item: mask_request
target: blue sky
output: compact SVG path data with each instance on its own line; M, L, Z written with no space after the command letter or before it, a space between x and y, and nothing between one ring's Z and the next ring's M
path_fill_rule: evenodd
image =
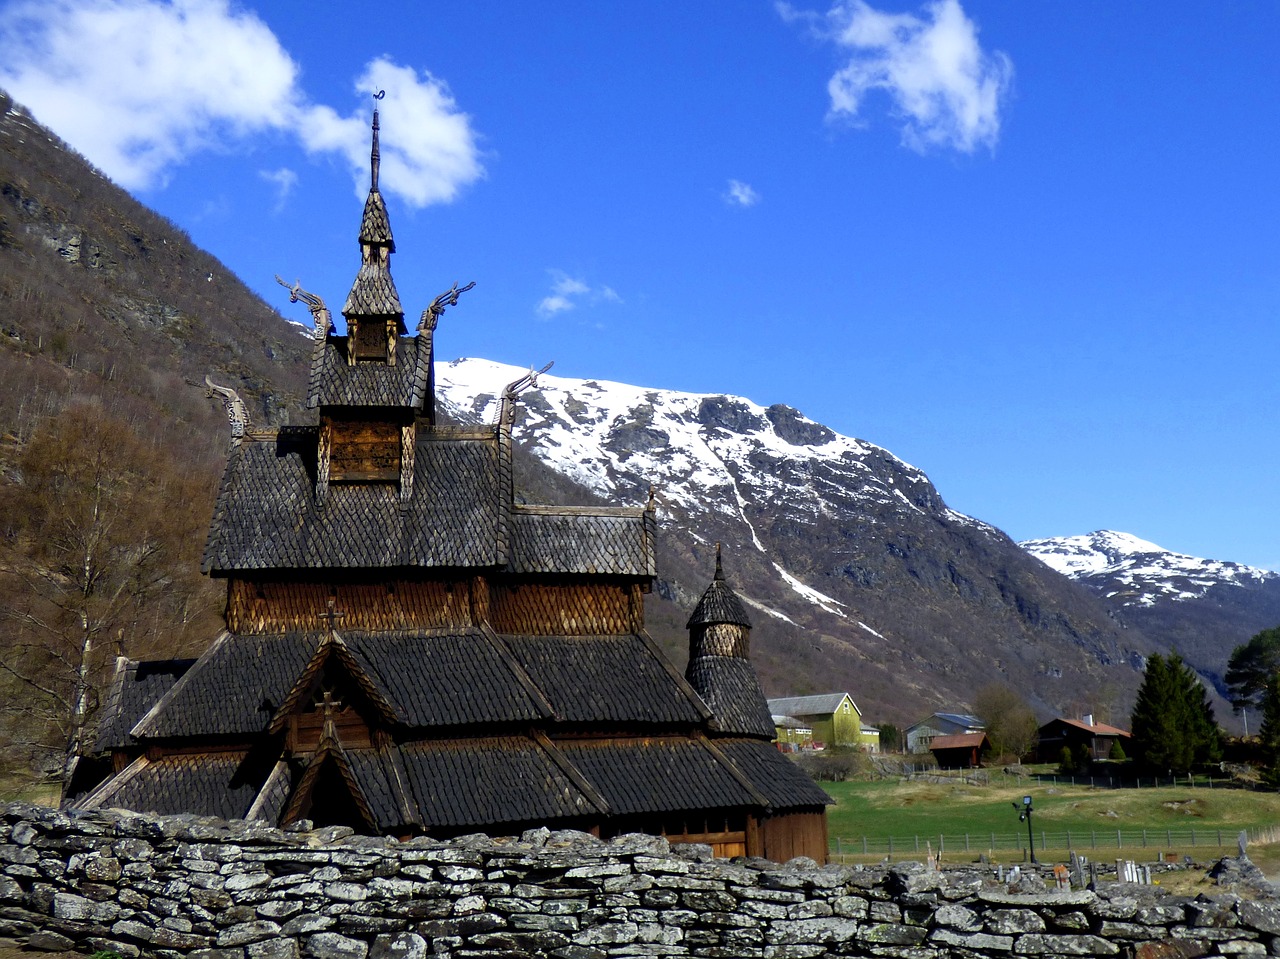
M1280 569L1280 518L1275 511L1280 287L1280 5L1271 3L850 3L846 4L515 2L336 4L49 0L0 4L0 85L131 192L175 221L290 319L307 317L272 280L276 272L340 306L359 262L355 236L366 181L370 91L383 87L383 185L399 247L392 268L411 316L456 280L478 284L440 324L440 353L538 366L555 359L555 373L787 403L840 431L881 445L927 472L951 506L999 526L1018 539L1119 528L1177 551Z

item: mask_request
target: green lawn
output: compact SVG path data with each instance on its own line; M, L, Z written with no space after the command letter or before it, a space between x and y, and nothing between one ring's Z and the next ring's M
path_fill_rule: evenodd
M990 785L946 784L889 781L829 783L821 784L839 803L829 809L829 832L834 845L836 837L859 844L863 835L872 839L921 837L921 841L944 834L954 847L953 838L969 834L975 849L985 849L989 835L1025 834L1026 826L1012 805L1026 795L1032 796L1034 833L1062 834L1071 830L1074 844L1086 849L1088 836L1114 837L1117 830L1123 830L1127 846L1135 833L1148 829L1153 847L1163 846L1167 829L1185 835L1192 826L1205 838L1222 831L1224 844L1233 846L1240 829L1258 830L1280 826L1280 794L1237 789L1194 787L1126 789L1094 789L1086 786L1046 785L995 775ZM1175 837L1174 846L1186 845Z

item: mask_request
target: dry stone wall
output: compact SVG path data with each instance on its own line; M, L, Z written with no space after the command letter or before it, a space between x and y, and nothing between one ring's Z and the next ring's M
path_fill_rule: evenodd
M76 815L27 805L9 805L0 812L0 935L41 950L74 949L197 959L423 959L433 956L461 959L675 957L902 957L1103 956L1170 957L1280 955L1280 898L1233 895L1181 899L1154 887L1102 882L1096 890L1045 891L1034 878L1012 889L984 868L934 870L915 862L870 868L745 860L713 860L707 847L670 847L665 840L637 834L604 843L584 834L534 830L517 839L393 840L356 836L342 826L291 833L253 823L108 812Z

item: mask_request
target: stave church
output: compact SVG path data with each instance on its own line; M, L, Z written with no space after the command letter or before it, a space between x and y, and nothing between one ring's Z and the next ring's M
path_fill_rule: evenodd
M235 393L224 388L233 436L204 555L204 572L227 581L226 628L197 660L118 661L96 736L69 801L72 805L352 827L363 833L446 838L476 832L510 836L535 826L582 829L604 838L635 831L711 845L716 855L826 859L828 796L772 744L775 728L749 657L750 621L716 558L715 575L688 619L689 662L682 676L644 629L645 600L655 579L655 502L634 508L576 508L518 504L513 489L512 433L521 391L535 383L535 373L504 387L497 422L485 429L437 424L432 370L438 321L469 287L455 287L435 300L410 332L389 267L395 245L379 181L378 116L374 112L369 190L359 227L360 265L342 310L347 330L339 335L321 298L293 285L290 298L307 304L316 322L306 398L315 425L254 431Z

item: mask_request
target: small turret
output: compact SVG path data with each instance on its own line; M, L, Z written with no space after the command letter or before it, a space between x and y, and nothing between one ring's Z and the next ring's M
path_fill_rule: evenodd
M690 654L686 678L714 713L708 725L716 732L773 738L776 731L754 669L749 661L751 625L743 604L724 578L720 545L717 544L715 576L695 608L687 624L690 634Z

